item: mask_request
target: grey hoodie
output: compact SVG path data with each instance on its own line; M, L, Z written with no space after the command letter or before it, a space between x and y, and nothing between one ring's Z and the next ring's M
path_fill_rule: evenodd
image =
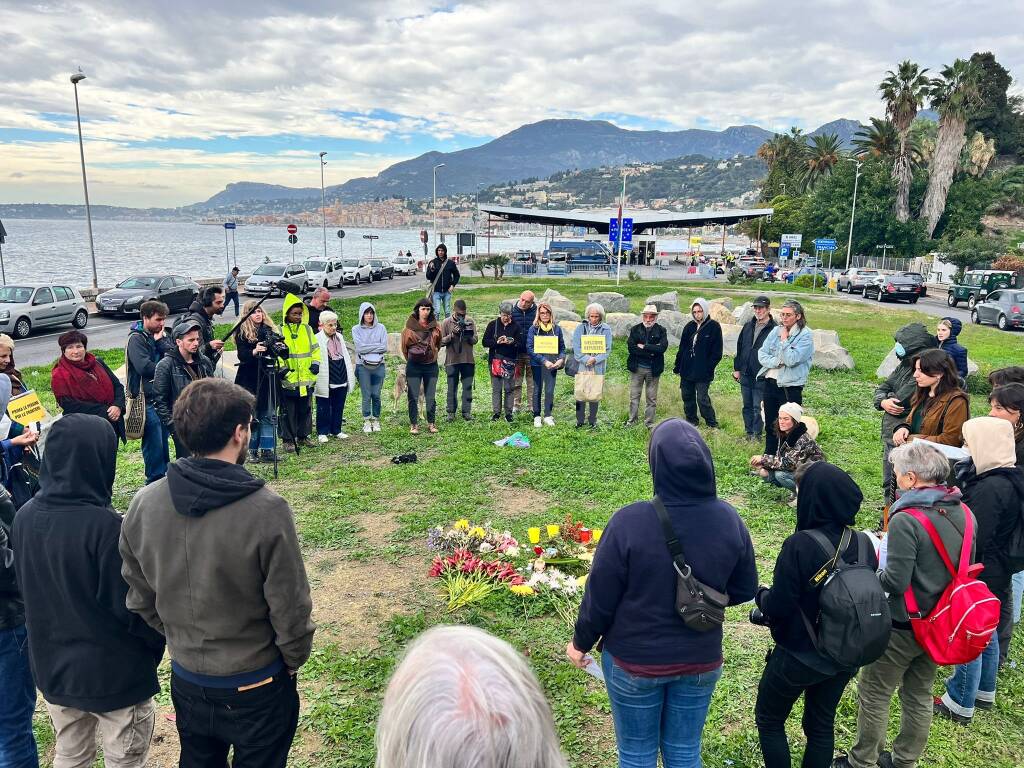
M357 324L352 327L351 332L356 355L356 365L364 363L377 364L383 362L388 348L388 337L386 327L378 320L378 314L373 304L369 302L363 302L360 306ZM368 308L374 311L374 323L370 326L363 325L362 319Z

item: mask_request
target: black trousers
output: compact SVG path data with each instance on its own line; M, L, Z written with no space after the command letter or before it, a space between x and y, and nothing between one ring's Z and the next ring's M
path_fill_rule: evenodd
M718 427L716 414L709 393L710 381L693 382L681 379L680 383L681 395L684 406L684 414L687 421L694 425L699 425L698 410L709 427Z
M293 442L311 437L312 432L312 401L313 397L312 388L303 396L283 392L280 401L281 416L279 424L281 442Z
M765 379L763 398L765 439L765 454L774 455L778 447L778 436L775 429L775 423L778 417L779 407L787 402L802 404L802 396L803 386L794 386L780 387L774 379Z
M475 363L458 363L446 366L447 380L447 389L446 412L449 417L454 417L458 407L459 381L462 387L461 394L461 409L463 417L470 418L472 409L472 393L475 371Z
M179 768L226 768L229 748L233 748L232 768L285 768L298 721L299 701L295 678L282 669L269 684L243 691L195 686L172 673L171 691L180 743Z
M175 459L180 459L190 457L190 452L188 449L178 436L172 432L171 434L172 440L175 450Z
M785 730L785 723L797 699L802 693L805 698L802 726L807 742L801 766L805 768L827 768L832 764L834 748L834 723L837 706L852 675L846 672L830 675L816 671L804 664L784 649L777 646L769 655L759 684L755 710L755 716L762 753L766 768L790 768L790 752Z

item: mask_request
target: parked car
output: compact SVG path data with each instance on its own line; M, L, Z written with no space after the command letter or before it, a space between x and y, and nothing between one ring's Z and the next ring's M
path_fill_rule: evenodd
M402 256L392 260L393 269L395 274L400 275L416 275L418 271L416 260L412 257Z
M15 338L24 338L35 328L49 327L69 323L80 330L88 325L89 314L86 302L78 290L69 286L49 283L44 285L11 285L0 287L0 332L8 333Z
M568 275L568 254L564 252L550 250L545 252L547 260L546 268L549 275Z
M742 271L743 275L749 278L757 278L762 277L766 266L766 260L760 257L743 257L736 261L734 269L738 269Z
M245 294L259 296L281 294L277 286L278 281L285 279L296 283L302 286L302 292L307 293L311 287L305 267L300 263L289 264L283 263L266 263L257 268L250 277L246 279L243 290Z
M372 273L373 280L394 279L395 273L395 268L389 260L381 258L374 258L369 261Z
M895 301L906 300L912 303L917 303L920 295L920 286L911 278L899 275L887 275L877 277L868 283L863 290L863 298L868 299L873 298L880 302L891 300Z
M199 294L201 286L182 275L141 275L130 277L118 284L112 289L99 294L96 299L96 308L101 314L138 316L140 304L149 300L159 300L166 304L172 313L186 310Z
M920 272L915 272L903 271L896 274L914 279L920 287L919 296L923 298L927 295L927 287L924 276Z
M971 270L966 272L962 281L954 284L948 291L947 298L947 304L955 308L960 301L966 301L969 309L973 309L978 302L984 300L989 293L1000 288L1013 287L1014 279L1014 273L1010 271L982 270Z
M1012 289L1001 289L993 291L983 300L978 302L971 312L972 322L976 324L992 323L1002 330L1024 327L1024 291Z
M839 273L837 280L837 292L845 291L851 294L864 291L866 286L880 274L877 269L861 268L852 268Z
M342 261L338 259L317 259L304 261L303 265L306 271L310 285L314 287L334 288L343 286L342 269Z
M343 278L345 283L352 283L357 285L362 282L372 283L373 279L372 268L367 258L346 258L343 262Z

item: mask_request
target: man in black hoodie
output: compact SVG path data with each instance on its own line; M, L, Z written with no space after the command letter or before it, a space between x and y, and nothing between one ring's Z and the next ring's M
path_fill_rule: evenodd
M153 696L160 691L156 670L164 651L164 638L124 606L128 587L121 575L122 560L117 549L122 521L111 505L118 441L109 421L91 414L68 414L51 426L40 474L40 491L18 511L12 535L18 576L24 595L30 657L37 687L41 691L55 729L57 764L91 766L96 754L96 728L102 730L105 764L112 766L142 766L146 761L154 726Z
M310 591L289 504L241 466L247 454L255 398L245 390L220 378L197 380L183 392L174 413L175 431L191 450L191 457L173 462L166 477L138 491L122 524L120 548L124 561L123 574L129 585L126 604L166 637L172 661L171 690L181 747L180 768L224 766L233 746L235 767L285 766L300 712L295 676L310 655L314 629Z
M219 360L224 346L224 341L214 338L213 317L222 314L225 308L225 293L223 285L205 287L197 299L189 306L188 313L182 316L175 324L194 321L198 324L201 330L202 341L199 352L214 363Z
M844 533L854 522L863 499L862 492L849 475L832 464L815 461L802 477L797 505L797 530L785 540L776 562L772 587L760 587L755 602L768 621L776 646L770 653L759 685L755 714L765 768L790 767L790 752L784 725L801 692L806 699L802 726L808 742L802 764L806 768L828 768L833 758L835 713L844 689L856 670L839 667L832 659L817 651L804 619L812 621L818 616L821 584L812 585L814 578L830 560L808 531L821 531L834 548L838 548ZM856 534L840 556L847 563L857 563L859 544L868 554L871 567L877 569L877 559L870 542L858 541L864 534Z

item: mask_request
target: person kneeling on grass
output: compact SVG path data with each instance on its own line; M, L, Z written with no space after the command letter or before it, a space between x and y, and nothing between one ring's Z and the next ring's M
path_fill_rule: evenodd
M338 315L332 311L325 310L320 313L320 330L316 336L320 351L321 365L316 378L315 392L317 408L317 417L316 421L319 442L326 443L331 435L339 439L346 439L347 435L342 431L342 419L347 395L352 384L356 379L348 349L338 325Z
M803 407L795 403L785 403L778 409L778 418L773 428L778 436L778 446L774 455L765 454L754 456L750 459L750 464L766 482L793 491L791 502L795 499L797 486L794 474L798 466L805 463L824 460L824 454L816 442L817 431L815 423L813 433L808 424L804 423Z

